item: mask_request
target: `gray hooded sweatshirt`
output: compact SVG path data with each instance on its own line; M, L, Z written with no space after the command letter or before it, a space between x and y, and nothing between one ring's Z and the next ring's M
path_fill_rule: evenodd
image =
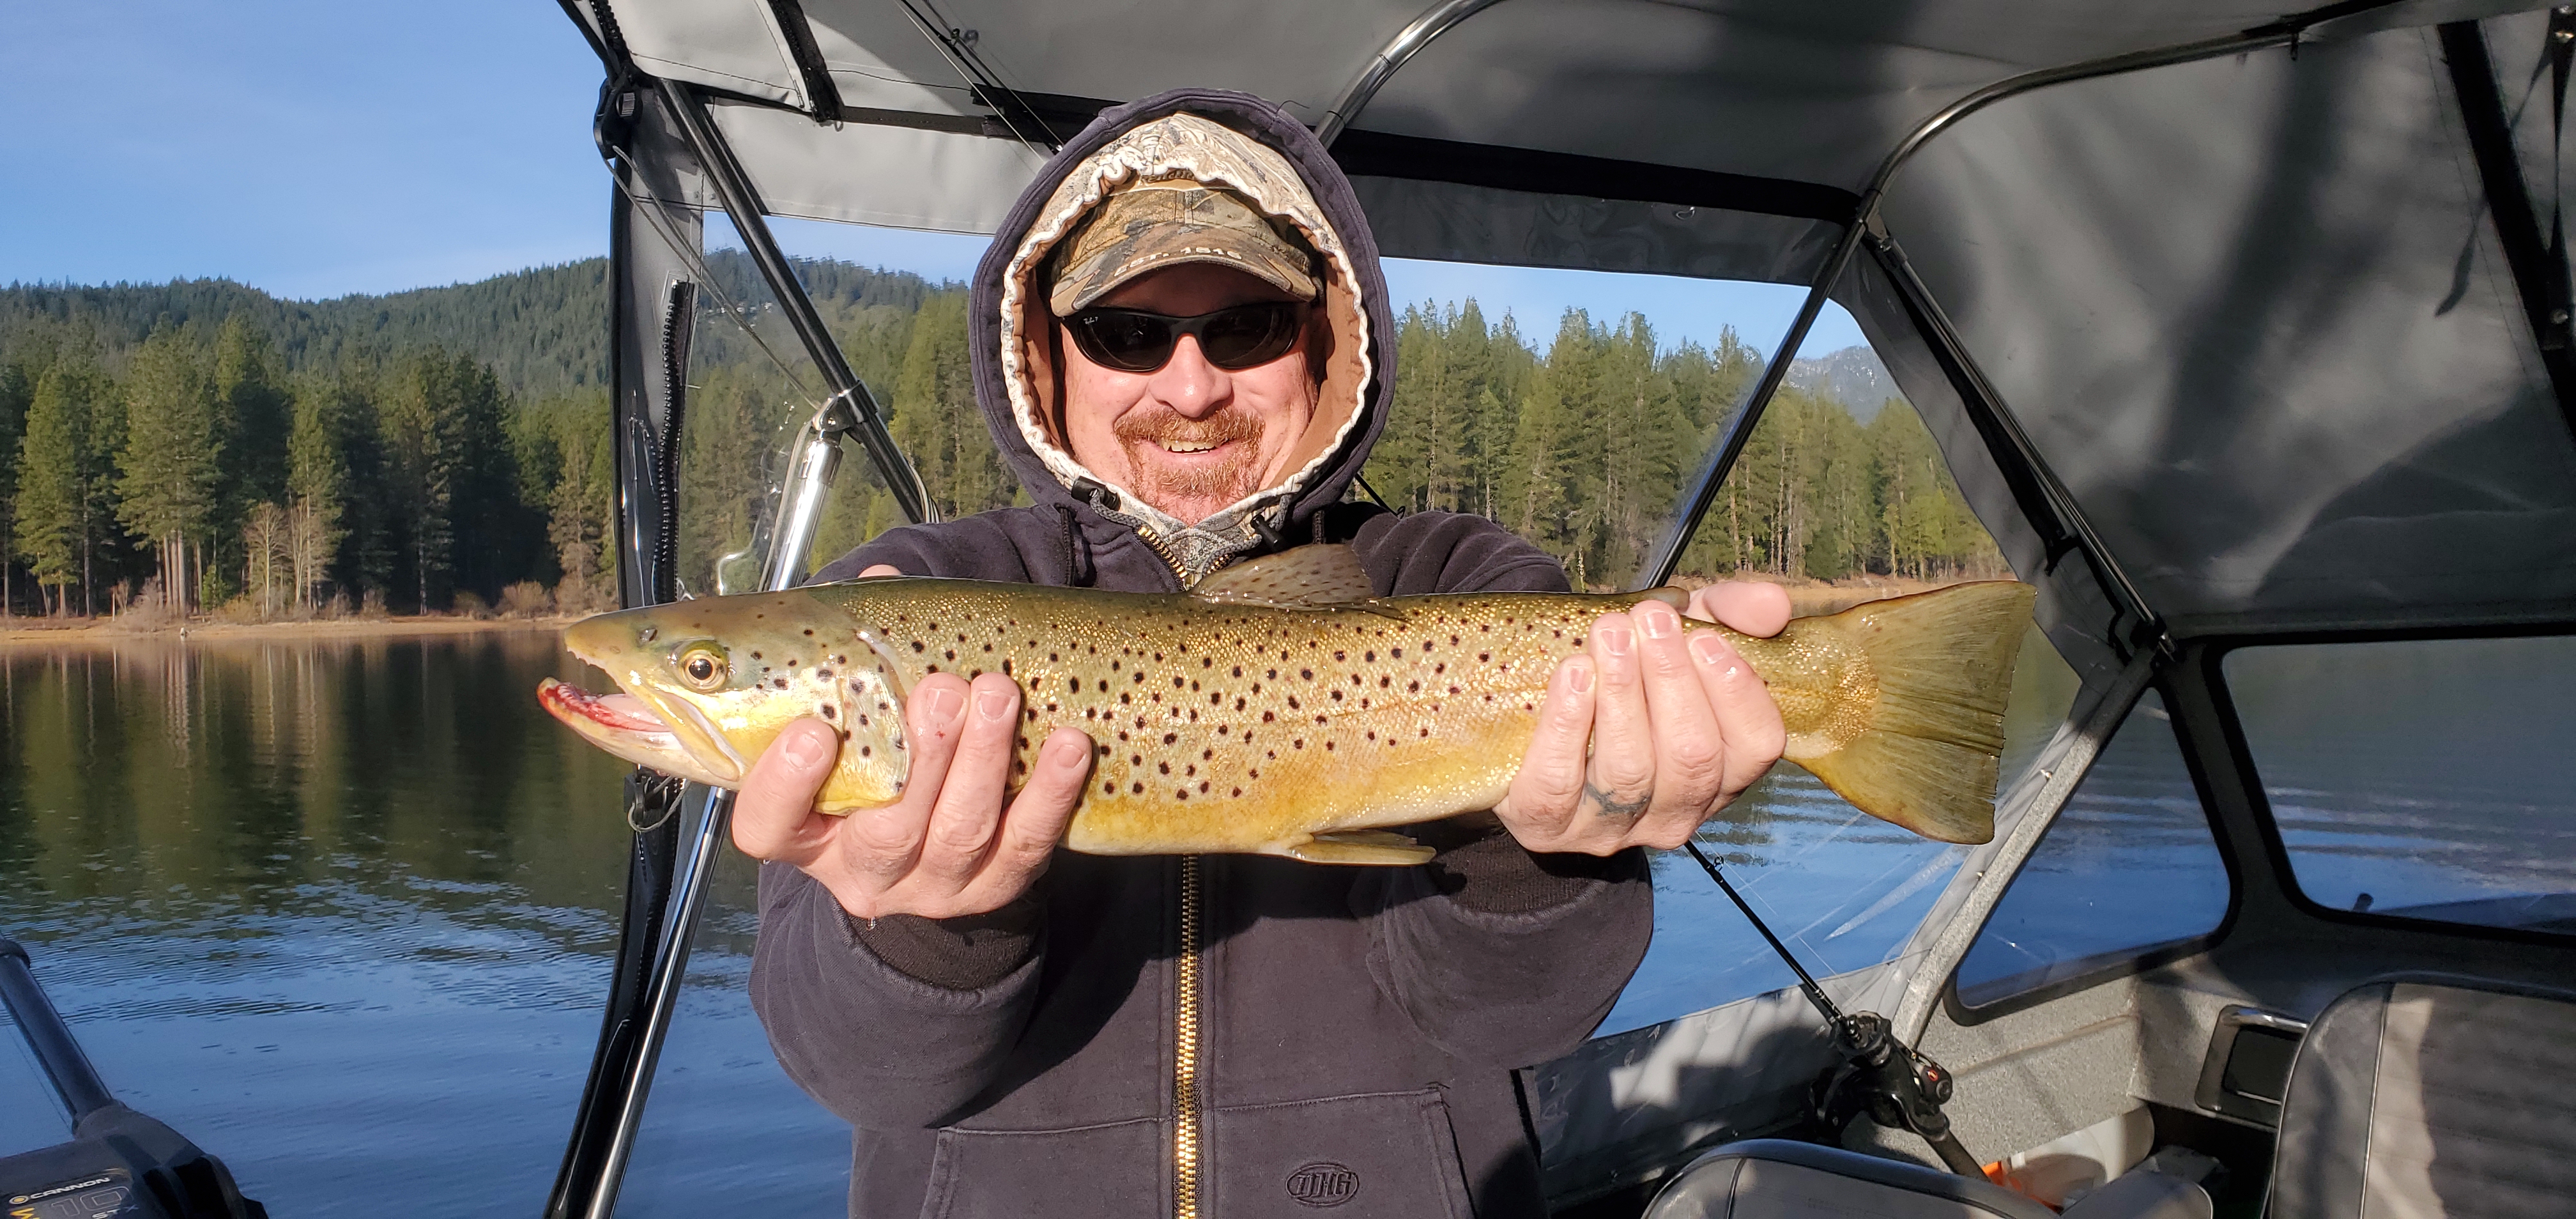
M1060 851L1031 896L983 918L851 920L822 887L786 865L765 865L752 1000L789 1075L854 1128L850 1211L867 1217L1311 1216L1543 1216L1536 1150L1511 1071L1571 1051L1607 1012L1646 949L1652 900L1643 857L1533 856L1493 828L1459 822L1417 829L1441 854L1416 868L1329 867L1259 856L1099 857ZM910 575L1173 592L1227 562L1312 540L1353 544L1380 595L1567 588L1552 559L1482 518L1441 513L1402 515L1341 501L1385 422L1395 334L1373 240L1347 182L1313 135L1277 107L1245 94L1184 89L1107 111L1047 164L1003 224L971 285L975 385L988 426L1034 503L879 536L818 574L836 580L882 562ZM1052 421L1055 348L1037 268L1102 194L1140 174L1222 183L1295 227L1322 256L1331 344L1315 417L1288 479L1198 523L1176 522L1071 460Z

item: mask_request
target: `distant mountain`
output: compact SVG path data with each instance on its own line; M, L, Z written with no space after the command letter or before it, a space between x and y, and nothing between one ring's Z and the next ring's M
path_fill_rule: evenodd
M1903 397L1874 351L1866 345L1853 345L1818 357L1794 359L1786 381L1794 388L1833 397L1860 423L1869 424L1888 399Z
M605 382L608 316L605 257L502 274L481 281L381 295L359 295L316 301L285 300L227 279L91 286L18 283L0 287L0 353L5 353L20 330L74 320L93 326L104 351L117 352L138 344L160 320L210 336L228 314L241 312L265 332L290 371L329 367L346 351L363 348L385 354L431 345L470 355L491 368L504 386L518 393L539 396ZM911 273L874 270L839 261L790 258L810 295L826 312L885 305L908 315L942 287ZM748 257L736 249L709 253L707 265L729 297L755 310L770 299ZM748 355L727 348L709 353L718 362ZM724 344L732 336L710 332L710 343Z

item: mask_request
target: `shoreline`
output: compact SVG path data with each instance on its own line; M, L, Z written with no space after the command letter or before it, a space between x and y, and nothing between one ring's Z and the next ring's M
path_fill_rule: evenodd
M522 619L479 619L433 615L327 619L291 622L229 623L206 620L143 626L116 619L74 619L67 621L26 618L0 619L0 646L116 642L187 642L266 639L370 638L427 635L451 635L506 631L558 631L583 616L556 616Z

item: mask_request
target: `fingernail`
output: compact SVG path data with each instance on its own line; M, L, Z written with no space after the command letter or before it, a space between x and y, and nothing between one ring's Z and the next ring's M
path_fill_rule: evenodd
M925 717L932 725L951 724L956 722L962 709L962 701L954 691L942 687L923 693L923 706Z
M834 743L823 734L810 731L791 732L784 743L784 758L796 770L811 770L829 760Z
M1612 656L1627 656L1633 647L1633 634L1629 628L1622 626L1604 626L1599 633L1605 652Z
M1568 666L1567 681L1569 689L1573 692L1579 694L1589 691L1593 685L1594 673L1589 665L1576 664Z
M1082 766L1091 749L1083 742L1078 740L1066 741L1051 740L1045 746L1048 763L1059 769L1068 771L1078 769Z
M1723 638L1712 632L1701 632L1690 641L1690 648L1696 660L1705 665L1715 665L1727 659L1732 650Z
M1663 639L1674 635L1679 629L1679 618L1669 607L1659 602L1650 601L1640 605L1631 615L1641 633L1650 639Z
M1009 717L1012 713L1012 698L1006 693L988 690L976 693L975 706L979 717L987 721L996 721Z

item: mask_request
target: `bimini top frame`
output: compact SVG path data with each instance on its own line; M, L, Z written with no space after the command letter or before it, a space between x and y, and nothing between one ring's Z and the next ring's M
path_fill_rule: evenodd
M2558 192L2556 108L2506 102L2491 57L2541 64L2555 31L2526 5L2353 0L2292 17L2247 19L2214 0L2135 17L2108 1L2020 13L1935 5L1909 19L1754 0L1710 10L1622 3L1454 0L1414 14L1359 0L1349 21L1298 24L1305 40L1258 37L1272 10L1190 11L1220 23L991 0L981 32L921 1L769 0L754 29L693 24L676 0L564 0L610 66L600 125L620 185L614 215L622 570L630 604L670 596L671 507L700 213L723 205L828 382L764 565L771 587L796 579L842 434L856 436L917 520L917 486L786 269L761 214L988 230L1040 158L1115 93L1214 81L1278 97L1334 97L1317 115L1391 255L1797 281L1810 295L1642 577L1667 575L1829 295L1849 306L1941 443L1964 491L2020 571L2044 585L2043 622L2089 684L2054 778L2008 800L2016 825L1941 904L1949 916L1906 990L1899 1025L1919 1030L1927 1000L2100 741L2179 639L2360 627L2464 630L2576 620L2576 464L2566 268L2528 184ZM607 1213L685 956L725 805L646 784L617 986L578 1129L549 1213ZM1523 81L1528 105L1495 105L1494 81Z

